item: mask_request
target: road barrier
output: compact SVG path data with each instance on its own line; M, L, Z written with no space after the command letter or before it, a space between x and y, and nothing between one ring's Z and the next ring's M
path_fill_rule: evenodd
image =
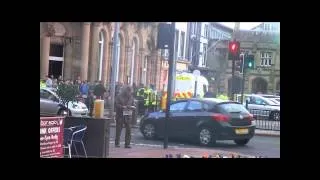
M249 109L249 112L252 114L256 124L256 129L269 130L280 131L280 111L263 110L257 109Z

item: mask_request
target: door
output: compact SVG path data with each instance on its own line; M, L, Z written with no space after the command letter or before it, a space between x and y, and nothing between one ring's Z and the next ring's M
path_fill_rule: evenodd
M51 60L49 62L49 75L53 75L55 77L53 78L57 78L61 75L62 77L63 61Z
M44 89L40 89L40 114L47 115L57 115L59 108L59 103L57 98L52 94L48 91Z
M183 126L184 125L180 123L183 123L182 119L184 118L185 114L185 108L187 104L188 101L180 101L175 103L171 105L170 106L170 114L171 118L169 122L169 133L171 137L181 137L182 133L181 130L181 126Z
M182 135L182 136L187 137L194 135L197 128L197 123L207 117L204 117L208 114L204 112L204 110L203 103L199 101L193 100L192 100L187 104L186 111L184 114L183 118L179 119L179 124L181 124L179 132L180 131Z

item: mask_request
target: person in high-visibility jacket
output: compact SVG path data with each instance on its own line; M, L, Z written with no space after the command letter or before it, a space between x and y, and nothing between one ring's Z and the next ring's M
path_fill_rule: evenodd
M154 112L156 111L157 104L157 100L158 96L157 98L157 92L154 86L152 84L152 90L150 103L151 103L150 107L151 105L151 111Z
M40 80L40 88L46 88L46 84L44 80Z
M138 101L138 112L139 110L138 114L141 115L143 115L145 112L145 108L144 103L145 105L144 98L145 100L144 95L145 88L143 84L140 84L140 88L137 91L136 97Z
M223 94L221 94L217 96L218 99L227 100L229 99L227 95Z
M151 87L148 88L148 86L145 90L144 95L145 108L147 109L147 112L151 112L152 108L152 97L153 91Z

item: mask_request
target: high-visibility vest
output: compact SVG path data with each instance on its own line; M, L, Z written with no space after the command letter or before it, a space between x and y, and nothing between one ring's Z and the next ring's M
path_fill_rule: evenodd
M151 94L152 98L151 97L152 100L151 101L152 105L155 105L153 106L157 105L157 91L152 91L152 96Z
M46 83L44 83L40 81L40 88L46 88Z
M150 89L146 89L144 92L144 105L147 107L150 105L151 99L152 90Z
M138 90L136 96L139 97L144 97L144 92L145 88L141 88L139 89Z

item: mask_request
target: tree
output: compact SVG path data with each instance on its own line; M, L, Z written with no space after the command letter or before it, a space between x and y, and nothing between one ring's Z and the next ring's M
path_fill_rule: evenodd
M61 100L63 104L67 106L68 109L68 106L69 102L77 102L78 100L77 98L80 94L79 87L76 85L61 83L60 85L59 83L57 90L57 94Z

